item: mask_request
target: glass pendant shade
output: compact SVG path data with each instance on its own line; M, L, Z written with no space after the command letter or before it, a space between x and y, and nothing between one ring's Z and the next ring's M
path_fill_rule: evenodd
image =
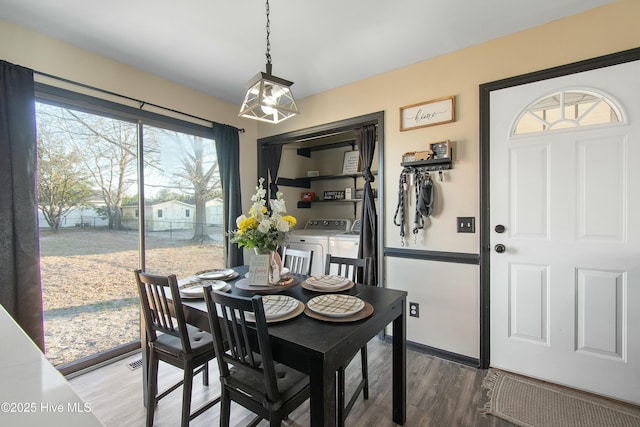
M276 77L271 74L271 64L267 63L267 73L260 72L245 85L249 87L240 110L239 116L250 118L271 123L278 123L297 114L298 110L290 88L293 83L289 81Z

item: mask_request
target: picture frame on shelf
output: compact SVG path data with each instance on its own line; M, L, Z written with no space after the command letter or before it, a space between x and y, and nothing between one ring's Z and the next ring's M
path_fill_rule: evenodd
M400 131L406 131L448 123L455 121L455 96L451 96L405 106L400 108Z
M346 151L344 155L343 166L342 174L355 174L360 172L360 156L358 150L351 151Z

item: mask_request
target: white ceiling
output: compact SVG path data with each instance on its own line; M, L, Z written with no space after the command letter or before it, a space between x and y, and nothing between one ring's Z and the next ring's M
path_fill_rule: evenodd
M292 88L295 98L301 98L450 52L578 13L614 1L608 0L271 0L271 51L274 75L295 82ZM240 104L244 95L244 84L259 71L265 70L266 30L265 4L257 0L0 0L1 18L233 103Z

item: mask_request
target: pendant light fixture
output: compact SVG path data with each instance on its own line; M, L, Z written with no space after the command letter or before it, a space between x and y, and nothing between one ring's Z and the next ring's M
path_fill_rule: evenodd
M266 0L266 57L267 61L266 66L266 72L260 72L249 81L246 85L248 90L245 96L244 101L240 110L239 116L250 118L271 123L278 123L291 117L299 113L290 88L294 83L272 75L272 68L270 50L270 14L269 1Z

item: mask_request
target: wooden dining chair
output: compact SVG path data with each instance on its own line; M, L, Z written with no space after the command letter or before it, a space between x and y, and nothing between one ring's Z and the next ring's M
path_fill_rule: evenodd
M135 276L145 323L149 354L147 382L146 386L148 398L146 421L147 427L153 426L155 408L158 401L182 385L183 389L181 417L181 426L188 426L190 421L220 401L218 397L204 404L192 413L191 408L191 401L193 377L202 371L203 386L209 386L208 362L215 357L212 335L186 323L176 277L175 275L163 276L154 275L135 270ZM159 360L184 370L183 380L158 394L158 372Z
M337 372L337 398L338 426L344 426L345 420L355 403L361 391L364 399L368 399L368 361L367 348L365 344L360 350L361 360L361 368L362 376L355 390L345 405L345 372L346 368L351 362L357 353L350 357L344 366L340 367ZM353 258L337 257L327 254L325 268L325 274L336 274L348 278L354 282L368 285L372 285L371 280L371 258Z
M283 249L283 253L282 257L283 261L283 266L289 268L291 273L305 275L310 275L312 266L313 254L312 250L305 251L303 250L292 249L285 246Z
M257 414L257 418L249 425L255 426L263 419L269 420L270 426L280 426L283 419L310 397L309 376L286 366L274 363L272 355L271 345L261 296L257 295L250 298L231 295L212 290L209 285L205 289L205 299L214 340L214 347L219 367L222 391L221 402L220 426L225 427L229 426L231 400Z

